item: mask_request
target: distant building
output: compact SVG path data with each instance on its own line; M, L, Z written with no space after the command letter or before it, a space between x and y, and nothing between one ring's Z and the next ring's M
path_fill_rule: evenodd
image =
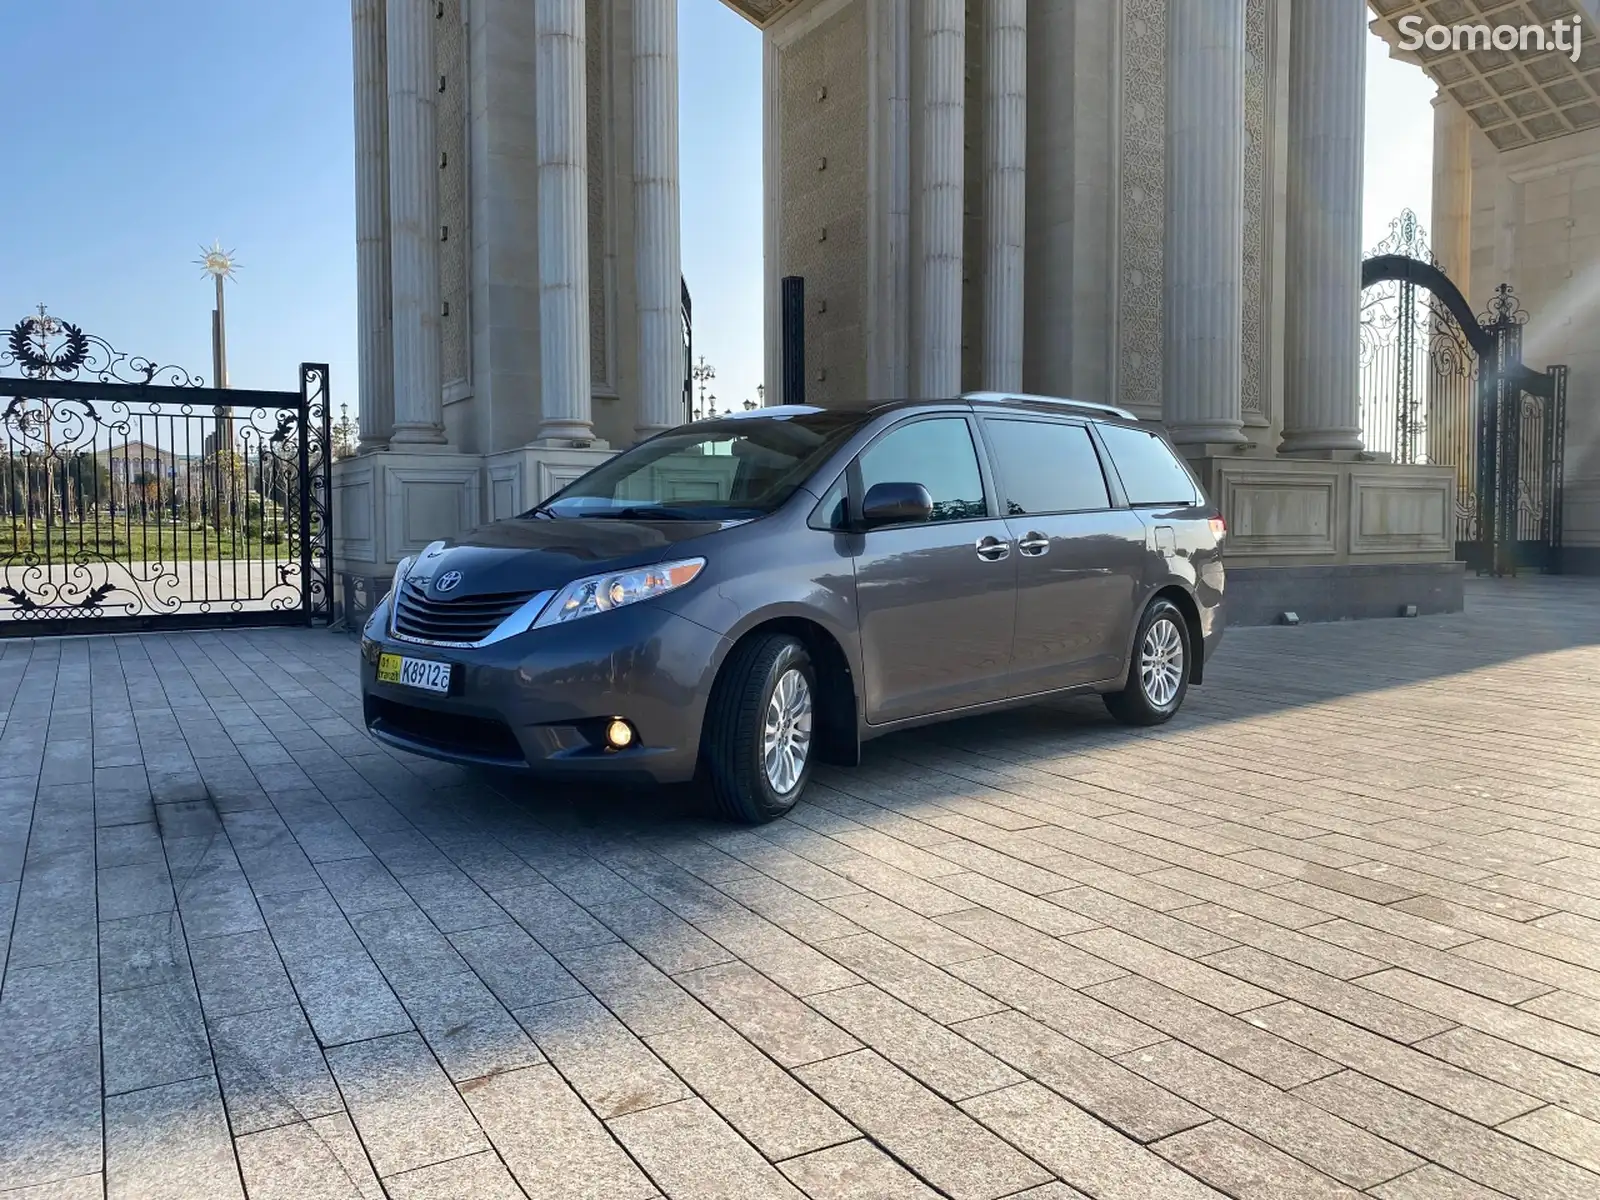
M150 479L160 478L170 480L185 474L192 459L188 456L181 456L172 451L141 442L128 442L96 452L95 457L105 465L114 484L125 484L138 480L141 476Z

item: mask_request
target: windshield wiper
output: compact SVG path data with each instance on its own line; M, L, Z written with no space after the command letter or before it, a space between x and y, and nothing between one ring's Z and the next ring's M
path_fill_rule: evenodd
M629 506L618 509L596 511L580 514L585 517L626 520L715 520L716 518L689 510L664 506L643 505L641 506Z

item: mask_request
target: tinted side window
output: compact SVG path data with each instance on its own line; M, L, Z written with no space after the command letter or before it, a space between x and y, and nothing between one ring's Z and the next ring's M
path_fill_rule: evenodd
M1103 424L1099 428L1130 505L1191 505L1199 502L1199 494L1191 475L1160 437L1140 429Z
M1087 431L1081 426L1056 422L1013 420L987 420L984 428L995 452L1004 512L1009 516L1106 509L1111 504L1097 452Z
M967 420L958 417L921 420L896 428L862 453L858 461L861 480L860 500L873 485L881 483L919 483L927 489L933 501L933 520L956 520L987 515L979 463Z

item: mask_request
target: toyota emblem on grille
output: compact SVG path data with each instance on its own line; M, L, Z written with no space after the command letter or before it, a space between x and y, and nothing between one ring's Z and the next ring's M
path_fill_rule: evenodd
M448 592L453 590L462 582L462 575L460 571L450 570L439 576L435 583L435 591L440 592Z

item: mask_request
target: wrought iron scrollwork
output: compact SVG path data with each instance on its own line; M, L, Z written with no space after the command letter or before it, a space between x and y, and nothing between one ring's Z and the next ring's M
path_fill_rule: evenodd
M1523 326L1529 321L1529 314L1522 308L1509 283L1501 283L1496 288L1479 319L1481 324L1486 328L1504 325Z
M0 373L11 367L27 379L53 379L110 384L151 385L200 388L205 386L203 377L180 366L158 363L148 358L119 351L99 336L84 333L78 326L43 313L25 318L12 327L0 352Z
M1562 524L1567 368L1558 365L1543 372L1529 370L1522 362L1522 334L1529 317L1507 282L1496 287L1479 315L1442 270L1413 211L1404 211L1390 225L1389 233L1362 264L1361 357L1361 407L1364 438L1369 449L1390 450L1398 461L1449 465L1456 473L1456 538L1458 554L1480 571L1514 572L1520 565L1559 570Z
M75 373L88 357L90 349L89 340L76 325L60 323L61 345L53 350L38 343L47 338L40 318L28 318L15 325L8 336L6 354L21 367L25 375L36 378L58 377ZM0 365L4 365L5 357L0 355Z
M1469 403L1477 360L1470 341L1446 303L1408 275L1378 279L1363 291L1360 354L1362 435L1365 447L1402 463L1457 462L1461 456L1451 442L1458 424L1446 409ZM1402 259L1438 267L1417 214L1407 208L1391 222L1387 236L1370 252L1368 261Z
M312 617L331 621L334 609L334 593L332 563L332 479L333 445L329 391L329 368L327 364L301 364L302 424L308 452L302 458L306 515L304 526L308 565L306 601Z
M189 371L125 353L42 311L18 323L0 345L0 595L0 634L50 632L92 617L100 628L328 620L332 614L328 369L322 365L302 366L296 391L238 393L206 387Z
M1428 237L1415 211L1407 208L1391 221L1388 234L1367 253L1368 258L1384 255L1401 255L1437 266L1438 261L1430 249Z

